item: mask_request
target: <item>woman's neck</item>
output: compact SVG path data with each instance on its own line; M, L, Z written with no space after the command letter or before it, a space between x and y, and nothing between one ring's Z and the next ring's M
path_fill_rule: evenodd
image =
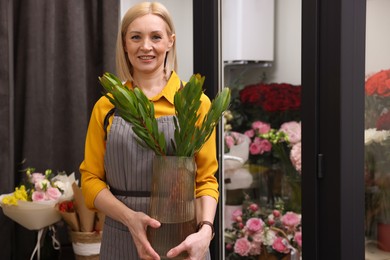
M148 98L151 98L155 96L161 92L167 83L167 81L164 74L159 73L154 75L146 74L148 75L142 74L137 74L133 75L133 85L140 88Z

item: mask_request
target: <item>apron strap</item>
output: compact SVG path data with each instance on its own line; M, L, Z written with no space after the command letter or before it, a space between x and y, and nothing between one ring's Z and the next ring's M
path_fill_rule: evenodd
M120 190L113 188L110 186L109 190L110 190L112 194L117 196L134 197L149 197L151 196L151 192L149 191L132 191Z
M109 123L109 118L115 113L116 109L115 107L110 110L109 111L106 115L104 119L103 126L105 133L105 135L104 139L107 140L107 130Z

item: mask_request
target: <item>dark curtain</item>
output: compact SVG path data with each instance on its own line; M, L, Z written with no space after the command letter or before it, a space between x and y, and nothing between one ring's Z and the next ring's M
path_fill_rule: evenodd
M98 77L106 71L115 72L115 44L119 18L119 1L115 0L0 0L0 139L0 194L12 192L20 180L20 169L30 166L42 171L48 168L69 173L74 172L79 179L78 168L83 158L84 140L91 110L95 102L101 95L102 89L98 82ZM36 241L35 232L27 230L9 220L0 212L0 243L3 247L1 259L29 259Z
M10 30L12 23L11 4L12 0L0 0L0 194L7 193L13 190L14 184L14 162L12 139L13 141L13 108L13 91L14 87L12 74L13 70L12 65L12 56L13 58L12 47L10 44L10 38L12 38L12 30ZM3 249L1 254L4 259L11 259L11 251L13 246L12 241L14 240L15 236L13 232L15 227L14 223L9 219L3 215L2 210L0 213L0 245L2 245Z

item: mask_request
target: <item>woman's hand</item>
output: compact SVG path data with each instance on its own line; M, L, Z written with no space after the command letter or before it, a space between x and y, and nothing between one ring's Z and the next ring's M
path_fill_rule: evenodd
M159 256L154 250L147 239L146 232L148 225L152 228L159 228L161 224L156 220L141 212L136 212L129 208L115 197L107 188L100 191L96 197L94 203L96 208L110 217L122 223L127 226L131 234L138 252L140 258L145 259L160 260Z
M127 222L127 226L132 236L140 258L142 259L146 259L159 260L160 258L159 256L152 247L149 242L147 238L146 231L149 225L152 228L159 228L161 224L156 220L141 212L134 212Z
M182 243L168 251L167 256L169 258L173 258L177 256L181 253L187 251L189 256L185 260L204 260L209 249L210 242L212 237L212 231L210 226L204 225L199 231L188 236Z

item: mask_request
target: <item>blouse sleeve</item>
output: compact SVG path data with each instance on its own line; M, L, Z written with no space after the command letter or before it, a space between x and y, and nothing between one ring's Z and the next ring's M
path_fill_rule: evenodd
M196 156L197 169L196 182L196 197L199 197L207 195L213 197L218 203L219 195L218 186L218 182L215 176L218 169L217 153L216 148L216 131L215 128L213 132L208 140L203 146L200 150ZM208 111L211 105L210 99L205 95L203 94L201 98L202 104L199 111L201 115L199 120L202 120L205 115Z
M113 106L106 97L101 97L96 103L92 111L86 136L84 156L84 159L80 166L81 180L81 185L86 204L88 208L96 210L94 206L94 201L97 195L102 189L107 188L107 185L105 181L104 160L105 148L105 139L104 118ZM110 117L110 122L113 120Z

